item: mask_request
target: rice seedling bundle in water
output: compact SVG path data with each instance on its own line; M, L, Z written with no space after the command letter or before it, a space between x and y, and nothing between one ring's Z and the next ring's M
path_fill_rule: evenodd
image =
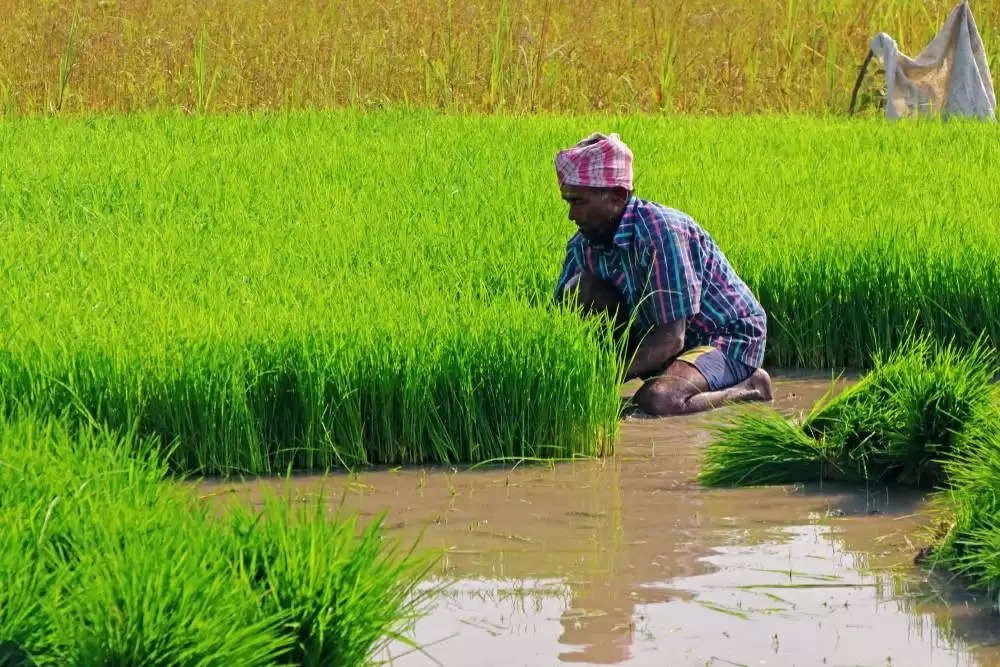
M978 343L965 351L934 344L924 336L888 354L877 356L873 371L830 401L820 401L799 425L771 410L742 412L728 423L716 427L717 438L707 447L699 479L705 485L724 486L818 481L822 479L892 482L938 489L933 502L939 522L927 563L960 573L972 586L995 595L1000 591L1000 447L1000 395L993 380L998 370L996 349Z
M830 400L820 400L800 424L787 420L772 410L740 412L731 422L715 427L717 438L708 446L699 479L709 485L730 485L817 481L824 479L891 482L932 488L946 480L942 465L961 454L999 421L992 382L998 370L996 350L978 343L966 350L934 343L924 335L888 353L876 355L874 369L855 384Z
M840 475L851 478L895 481L915 486L932 486L945 480L940 464L963 447L963 443L996 419L991 382L998 369L995 349L978 343L966 350L936 345L925 337L891 352L876 355L875 368L858 383L812 413L803 423L803 433L836 444L841 465Z
M603 326L550 306L551 292L572 231L552 173L554 152L596 129L620 132L635 152L637 194L687 212L708 229L769 311L768 364L782 366L868 366L874 351L901 342L909 325L966 348L984 331L989 342L1000 342L1000 273L995 262L1000 236L990 212L1000 205L987 177L998 161L994 128L966 123L894 125L786 118L483 118L393 111L368 115L349 112L196 118L173 116L17 120L0 126L0 401L8 413L31 409L138 428L176 446L169 462L179 470L256 472L380 462L473 461L540 456L571 457L609 452L617 431L619 366ZM957 156L971 155L983 166L970 175Z
M805 434L799 426L776 414L757 411L747 411L737 416L731 423L716 429L716 437L706 451L699 478L705 485L730 486L775 484L825 478L836 452L823 441L818 441Z
M0 423L0 562L6 580L0 590L0 644L40 665L147 664L261 665L282 664L366 664L386 639L409 629L427 595L413 590L432 562L433 553L403 553L383 540L379 518L357 534L354 517L330 516L324 503L293 511L287 500L273 499L259 516L246 509L227 519L212 517L189 493L164 481L167 469L151 440L94 428L71 429L49 417Z
M1000 407L992 424L978 433L961 452L946 462L945 469L949 484L935 499L934 506L940 520L940 529L934 537L936 542L928 560L929 565L946 567L960 574L975 586L990 593L1000 609L1000 424Z

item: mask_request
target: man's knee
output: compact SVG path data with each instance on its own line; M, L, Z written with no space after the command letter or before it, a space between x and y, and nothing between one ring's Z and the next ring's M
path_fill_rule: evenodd
M658 416L681 414L685 413L685 406L691 394L690 389L684 386L683 382L677 382L664 376L646 383L636 394L635 399L640 409L647 414Z

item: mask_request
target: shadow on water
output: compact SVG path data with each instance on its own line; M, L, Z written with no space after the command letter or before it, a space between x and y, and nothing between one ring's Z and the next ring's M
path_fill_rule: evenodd
M430 467L294 478L292 482L260 480L238 484L203 481L198 490L222 512L229 502L258 503L267 486L305 498L321 492L336 504L346 491L346 506L368 517L386 509L388 533L407 539L423 532L423 544L447 550L434 576L451 584L414 633L425 654L395 644L383 658L400 665L493 665L569 663L687 665L785 664L1000 665L1000 620L990 615L988 605L942 577L911 565L928 518L920 512L925 496L913 490L821 484L739 489L703 489L694 481L701 450L710 437L704 426L725 413L662 420L626 419L616 456L603 460L463 471ZM787 414L805 410L830 387L830 376L794 374L775 378L775 407Z

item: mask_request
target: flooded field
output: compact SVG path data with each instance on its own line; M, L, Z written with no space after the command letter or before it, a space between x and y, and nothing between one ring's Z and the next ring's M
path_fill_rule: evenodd
M859 488L817 484L734 490L703 489L693 481L701 449L710 437L705 426L725 415L725 410L692 417L625 421L617 455L606 460L486 469L418 468L296 478L288 487L276 481L201 482L199 492L222 511L230 502L259 503L265 486L306 498L320 492L337 504L346 491L346 506L370 517L386 509L388 533L408 540L422 533L422 545L448 549L429 585L448 584L426 618L417 625L414 640L425 648L416 652L400 642L383 658L397 665L545 665L557 663L667 665L1000 665L1000 619L990 614L988 604L943 578L911 565L929 518L922 513L923 494L899 488ZM829 380L800 375L775 376L775 407L789 413L808 408L829 386Z

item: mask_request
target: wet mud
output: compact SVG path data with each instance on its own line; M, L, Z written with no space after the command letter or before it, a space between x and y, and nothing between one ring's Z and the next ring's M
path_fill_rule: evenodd
M924 510L925 494L907 489L816 484L743 489L703 489L694 480L701 451L712 435L706 428L737 407L706 414L678 418L625 420L616 455L602 460L500 468L422 467L319 476L298 476L291 481L197 482L197 492L222 513L230 503L259 504L272 491L303 499L319 494L369 518L385 511L388 535L446 550L428 585L448 584L415 629L418 652L400 641L379 657L398 665L547 665L559 663L665 665L1000 665L1000 618L991 615L989 605L945 576L912 565L932 518ZM829 375L775 374L775 407L788 414L806 410L832 385Z

